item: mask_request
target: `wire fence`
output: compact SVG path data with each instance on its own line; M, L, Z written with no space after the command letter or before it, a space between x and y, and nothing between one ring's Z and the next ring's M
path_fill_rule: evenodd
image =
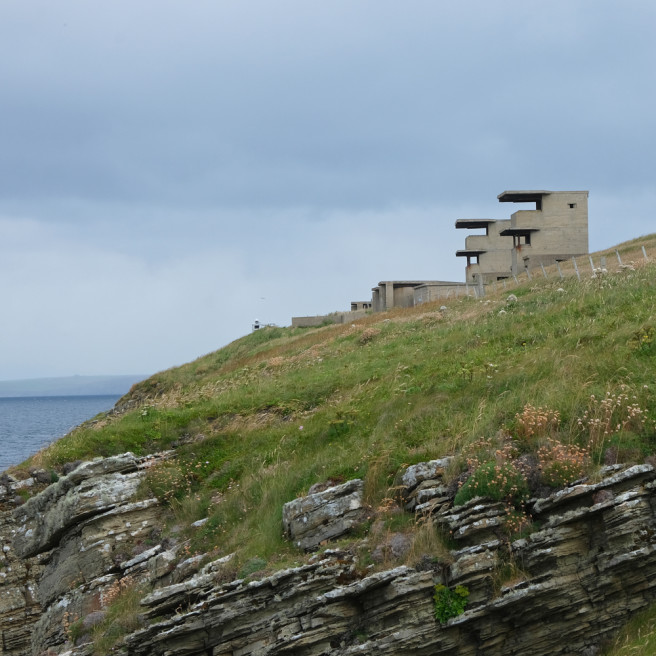
M547 279L557 277L561 279L576 277L580 282L584 277L593 278L610 273L635 269L638 262L627 258L623 260L618 248L613 251L595 257L590 254L556 261L552 264L546 266L542 263L531 269L527 266L519 274L512 274L508 277L487 283L483 283L482 279L477 283L466 283L463 287L450 290L441 298L447 299L462 296L474 296L478 298L484 297L487 293L510 288L533 280L537 277ZM642 245L638 247L637 256L644 262L650 261L646 248Z

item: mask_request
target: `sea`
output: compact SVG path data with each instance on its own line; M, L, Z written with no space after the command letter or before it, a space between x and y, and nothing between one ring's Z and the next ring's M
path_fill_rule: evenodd
M104 411L110 410L121 396L54 396L32 397L0 398L0 473L11 466L20 463L43 447L65 435L76 426Z

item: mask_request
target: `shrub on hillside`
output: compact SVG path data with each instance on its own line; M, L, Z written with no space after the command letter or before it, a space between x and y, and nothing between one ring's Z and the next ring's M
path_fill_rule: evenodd
M536 407L528 402L524 407L521 413L516 413L515 418L515 436L523 444L528 445L537 439L554 433L558 430L560 423L560 412L541 407Z
M478 496L487 497L496 501L507 501L513 505L519 505L529 494L526 478L515 466L512 462L497 463L496 461L489 461L478 467L457 493L453 505L461 505Z
M549 438L546 445L539 448L538 453L542 482L551 487L561 487L573 482L584 475L589 458L588 450L576 445L566 445L556 439Z

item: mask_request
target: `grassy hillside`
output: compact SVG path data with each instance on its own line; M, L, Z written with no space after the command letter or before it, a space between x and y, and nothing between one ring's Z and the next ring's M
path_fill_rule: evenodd
M656 453L656 234L620 246L623 262L636 264L620 270L613 250L608 253L608 272L592 278L589 270L562 280L554 271L499 288L484 299L464 298L372 315L356 323L312 329L267 328L251 334L212 354L139 383L119 403L119 411L83 426L35 456L27 465L56 469L68 461L129 450L142 454L174 448L168 464L152 469L144 495L155 493L171 507L171 524L187 526L196 519L210 517L201 529L185 529L191 552L239 553L239 564L257 558L270 564L302 557L281 535L281 505L303 493L317 481L363 478L371 514L391 530L414 530L413 521L394 505L394 480L403 465L447 455L458 455L451 474L454 479L484 463L534 462L534 487L556 486L593 471L600 462L642 461ZM646 263L640 249L644 245L651 258ZM424 535L420 549L432 548Z

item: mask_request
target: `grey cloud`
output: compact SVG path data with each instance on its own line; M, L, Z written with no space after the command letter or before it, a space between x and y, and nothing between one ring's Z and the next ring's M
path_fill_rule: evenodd
M195 357L243 334L255 317L285 324L292 315L343 309L383 278L463 278L462 263L453 254L465 238L452 221L469 216L505 217L509 209L495 202L505 188L590 189L591 247L604 247L652 230L655 83L653 31L656 15L653 3L634 2L620 6L610 0L539 3L471 0L455 4L421 0L336 0L330 3L199 0L185 4L172 0L100 3L5 0L0 7L0 144L0 270L6 282L0 300L11 319L6 331L15 346L0 349L0 377L21 377L20 368L45 374L144 372Z
M334 10L298 11L299 4L285 3L278 12L254 18L230 3L222 11L205 4L184 16L167 2L156 11L107 12L91 24L71 19L67 28L52 26L61 47L40 53L62 63L47 69L60 84L47 83L47 95L27 94L32 103L9 112L5 137L10 146L1 165L4 195L61 195L188 204L250 205L335 204L364 206L437 199L450 189L465 193L472 177L484 177L490 163L462 157L480 142L504 136L520 169L533 164L536 176L543 176L538 162L558 163L566 176L596 143L624 131L609 145L615 158L640 145L636 131L621 123L617 109L628 101L641 115L647 102L645 86L628 88L619 70L607 92L586 88L585 80L598 78L624 54L606 50L615 22L558 3L556 13L506 2L507 11L490 11L484 3L465 3L462 9L447 11L421 1L402 11L387 2L355 10L339 2ZM643 17L630 11L623 19L625 33ZM27 74L34 86L43 82L36 62ZM619 83L623 98L611 97ZM158 30L145 31L149 19ZM64 36L67 30L75 35L70 43ZM558 158L568 148L570 157Z

